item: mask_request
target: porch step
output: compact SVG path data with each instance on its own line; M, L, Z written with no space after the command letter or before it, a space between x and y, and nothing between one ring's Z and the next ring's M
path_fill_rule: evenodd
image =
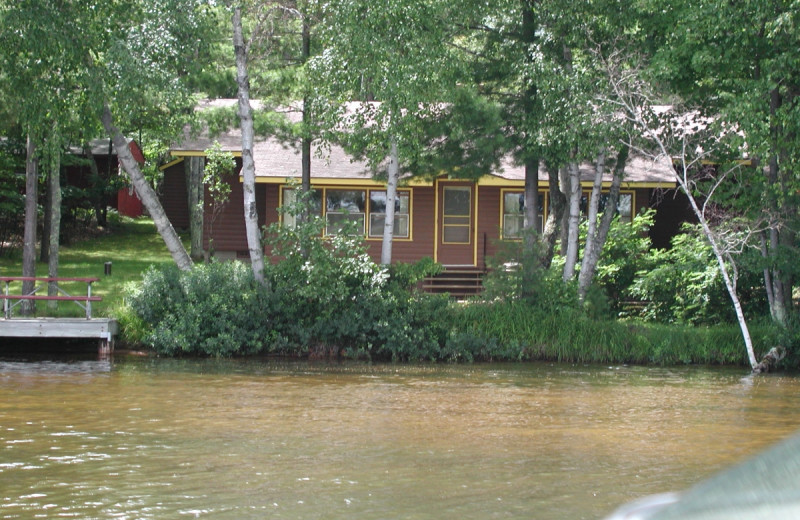
M484 271L480 269L450 269L446 268L443 272L435 276L429 277L422 281L422 290L429 293L438 294L449 294L451 298L461 299L477 295L483 290L482 282Z

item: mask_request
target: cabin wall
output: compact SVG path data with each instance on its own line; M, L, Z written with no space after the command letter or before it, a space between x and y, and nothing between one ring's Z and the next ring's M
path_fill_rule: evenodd
M176 230L187 230L190 225L186 179L184 161L165 169L160 190L160 197L161 203L171 223Z
M211 218L211 200L206 190L205 199L204 248L208 248L209 237L213 234L215 252L219 258L248 258L244 218L242 185L238 173L230 178L231 188L230 199L212 225ZM395 239L393 246L393 262L414 262L426 257L434 258L435 253L436 231L439 226L436 215L435 187L431 186L411 187L411 239ZM475 266L485 268L488 260L502 250L501 231L501 199L504 189L497 186L480 186L477 191L477 215L474 225ZM682 222L690 218L686 211L686 200L673 192L643 188L623 191L634 192L634 214L651 205L657 205L656 224L650 232L656 247L665 247ZM165 171L163 205L175 228L188 228L188 209L183 164L177 164ZM256 199L260 227L280 221L279 207L281 186L277 184L256 184ZM368 253L376 262L380 260L381 238L366 239ZM464 264L472 264L471 256L465 259Z

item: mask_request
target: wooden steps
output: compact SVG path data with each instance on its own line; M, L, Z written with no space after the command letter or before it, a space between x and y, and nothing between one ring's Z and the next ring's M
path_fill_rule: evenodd
M484 272L482 269L474 268L446 268L443 272L435 276L426 278L422 284L422 290L429 293L438 294L449 294L451 298L462 299L474 296L480 293L483 289L482 283Z

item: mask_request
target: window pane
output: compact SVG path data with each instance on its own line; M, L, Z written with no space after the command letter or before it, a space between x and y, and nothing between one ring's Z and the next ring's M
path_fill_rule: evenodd
M296 202L301 193L300 189L286 188L283 191L282 206L285 210L282 216L284 225L291 227L295 227L297 222L297 216L290 211L298 211L300 208L291 208ZM307 197L310 213L312 215L320 215L322 206L321 201L322 196L320 190L312 189L310 193Z
M445 187L443 192L444 196L444 215L452 215L469 216L471 213L470 209L471 188L467 187Z
M628 193L624 194L620 194L620 195L617 207L620 217L620 221L625 222L631 222L632 214L632 194Z
M385 220L386 198L386 191L374 190L370 192L370 203L369 236L375 238L382 237ZM408 227L409 217L408 213L409 203L409 193L407 192L398 192L395 204L395 222L394 237L403 238L408 238Z
M521 215L510 214L512 215L504 215L503 234L503 238L519 238L523 229L524 217Z
M525 200L524 191L504 192L503 201L503 219L502 223L503 231L503 238L519 238L524 228ZM543 230L545 194L542 192L538 192L538 228L540 232Z
M294 189L283 189L283 199L282 208L287 209L295 203L296 199L296 193ZM283 211L283 224L291 228L296 227L296 216L288 211Z
M504 196L504 214L524 214L525 202L524 192L506 192Z
M361 190L332 190L330 189L326 191L326 205L327 211L346 211L352 213L363 213L365 208L365 192Z
M445 226L443 232L443 242L448 243L463 243L465 244L470 242L469 238L469 226Z
M364 213L349 214L349 213L330 212L326 214L326 233L328 235L341 233L345 227L349 223L353 226L352 231L353 234L364 234Z

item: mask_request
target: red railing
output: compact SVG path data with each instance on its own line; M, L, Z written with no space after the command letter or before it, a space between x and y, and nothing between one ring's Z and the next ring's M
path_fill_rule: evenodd
M0 281L4 282L5 286L4 293L0 295L3 302L4 317L9 320L13 308L25 301L72 301L85 310L87 320L91 318L91 302L101 301L102 297L91 295L91 285L100 278L77 278L55 277L26 277L20 276L4 277L0 276ZM48 296L35 293L47 285L35 285L31 292L24 294L10 294L10 284L14 282L26 282L24 281L41 282L48 284L55 282L59 295ZM87 294L83 296L72 296L57 285L62 282L83 282L87 284Z

